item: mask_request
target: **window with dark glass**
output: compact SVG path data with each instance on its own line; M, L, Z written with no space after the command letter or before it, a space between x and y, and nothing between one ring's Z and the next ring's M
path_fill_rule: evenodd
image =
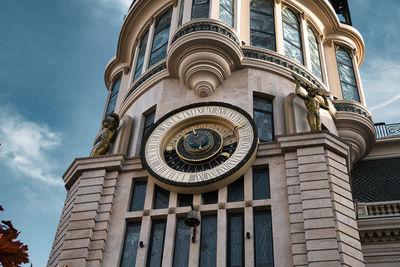
M227 215L227 267L240 267L244 266L244 217L243 213L233 213Z
M147 185L147 181L134 181L133 186L132 198L131 199L130 211L138 211L143 210L144 206L146 191Z
M269 170L268 168L264 168L262 169L253 169L253 198L254 200L265 199L270 198L270 187Z
M108 103L105 117L107 117L110 113L114 112L117 99L120 86L121 80L121 78L118 78L114 83L113 87L111 91Z
M336 52L336 57L338 68L341 85L343 97L344 100L352 100L360 102L357 85L356 79L354 73L353 65L352 60L348 52L344 48L339 47Z
M180 3L179 12L178 23L178 27L182 25L183 14L184 8L184 4L185 0L181 0Z
M159 18L155 27L155 29L152 47L149 64L149 67L153 66L153 65L166 57L167 50L169 37L171 17L172 13L172 10L170 9L163 15Z
M216 267L216 263L217 241L217 215L208 215L206 216L202 216L201 221L201 227L200 250L200 267Z
M178 207L192 206L193 202L193 195L191 194L178 194Z
M318 43L319 43L316 35L310 26L307 27L308 38L308 42L310 54L311 68L313 73L321 80L322 80L322 75L320 57L319 48Z
M234 0L220 0L220 20L225 23L231 26L232 28L234 25Z
M228 185L228 202L232 202L243 201L244 199L244 178L243 176L241 177L232 183Z
M303 56L301 40L300 24L297 16L288 8L284 8L282 11L283 30L284 40L284 47L285 55L290 58L302 64L303 64Z
M128 267L135 266L139 240L140 234L141 222L131 222L127 224L127 226L125 236L124 246L122 254L120 266L123 267Z
M254 96L253 101L253 118L257 126L259 138L260 142L268 142L274 140L274 135L273 112L273 100L257 96Z
M146 115L145 114L145 119L143 131L143 138L147 134L151 127L154 123L155 117L155 111L152 111L152 112Z
M136 80L142 73L144 58L146 50L148 38L148 29L147 31L143 37L142 38L140 42L138 53L138 55L135 68L135 72L133 80Z
M193 0L192 4L192 8L191 19L208 18L209 16L209 0Z
M272 1L266 0L252 0L250 8L250 37L251 45L268 49L275 50L275 36L274 13L274 5Z
M146 266L149 267L160 267L162 263L163 254L164 240L165 234L166 220L159 220L155 221L152 221L152 225L149 245L147 257L147 262Z
M274 267L273 254L272 226L271 215L270 211L254 211L254 249L255 257L254 255L255 263L255 267Z
M170 192L156 185L154 185L154 209L159 209L168 208L169 202L169 198Z
M184 224L184 218L178 218L177 220L175 237L174 254L173 263L173 267L186 267L190 264L188 264L189 260L189 256L190 240L191 228Z
M218 203L218 190L215 190L210 192L204 193L202 194L203 202L203 204L213 204Z

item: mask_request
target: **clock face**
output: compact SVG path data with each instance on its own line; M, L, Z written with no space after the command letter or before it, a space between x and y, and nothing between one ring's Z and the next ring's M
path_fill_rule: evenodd
M258 138L256 129L253 119L244 111L229 104L210 102L189 105L169 113L157 121L146 137L142 150L142 160L145 167L154 178L156 183L167 189L185 193L192 193L213 190L233 181L245 172L254 159Z

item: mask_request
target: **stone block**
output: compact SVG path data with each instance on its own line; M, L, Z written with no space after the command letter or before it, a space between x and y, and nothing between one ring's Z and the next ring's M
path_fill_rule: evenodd
M97 213L96 211L86 211L82 212L76 212L71 214L70 221L84 220L89 219L94 219L96 217Z
M93 251L89 251L88 258L88 260L99 260L101 261L103 257L103 251L101 250L91 250Z
M339 212L345 215L346 215L351 218L355 218L355 210L353 209L347 208L349 207L344 206L337 202L333 202L333 208L334 210Z
M90 202L88 203L83 203L74 205L72 212L90 211L97 210L99 206L99 203L97 202Z
M292 168L296 168L298 167L298 163L297 160L287 160L286 162L285 160L285 165L286 169Z
M117 179L106 179L104 183L104 187L116 187L117 181Z
M295 254L305 254L306 256L307 250L305 242L304 244L293 244L292 247L292 253Z
M334 221L333 218L324 218L320 219L304 220L304 227L306 230L310 229L314 229L331 227L335 227Z
M290 195L288 196L288 200L289 204L293 204L300 203L302 202L301 198L301 194L293 194L295 195Z
M321 181L301 181L300 186L300 187L302 191L307 190L314 190L325 189L329 189L329 185L327 180L323 180Z
M102 193L103 196L108 195L114 195L115 191L115 187L107 187L106 189L105 187Z
M352 227L337 220L336 221L336 229L343 233L348 234L346 235L352 236L356 238L360 237L359 236L359 231L356 229Z
M341 256L343 263L349 266L354 267L365 267L365 264L360 260L346 254L342 253ZM383 267L386 265L380 265Z
M314 163L325 163L326 159L325 160L325 155L321 154L316 154L318 155L311 155L303 156L299 156L297 160L299 165Z
M289 186L294 185L298 185L300 184L299 179L298 177L288 177L287 180L287 185Z
M103 222L99 222L95 223L94 229L95 231L104 230L108 231L109 223L108 221L101 221Z
M305 265L309 264L308 263L307 258L307 254L296 254L294 255L293 256L293 262L294 266Z
M111 213L109 212L101 212L103 213L98 213L96 217L95 216L95 220L96 222L105 221L109 221L111 216Z
M89 245L89 250L103 250L104 252L105 244L105 240L94 240L96 241L91 241Z
M87 262L86 267L101 267L101 260L90 260L88 261Z
M285 160L290 160L297 159L297 154L293 152L291 153L285 153Z
M114 196L112 195L109 195L101 197L100 203L103 204L112 203L113 199Z
M325 261L323 262L309 262L311 263L307 266L309 267L322 267L320 266L327 267L341 267L340 262L341 261Z
M98 177L100 178L91 178L81 179L79 185L81 187L90 186L99 185L103 185L105 180L103 177Z
M335 215L336 219L337 220L352 227L356 229L358 229L357 223L354 214L354 217L351 217L341 213L337 211L335 211Z
M362 261L364 257L362 251L353 247L350 246L345 243L341 242L338 242L340 252L344 253L348 255L349 255L354 258Z
M107 236L107 231L105 230L100 230L102 231L97 231L93 232L93 235L92 240L106 240Z
M308 258L309 262L316 262L331 261L340 260L340 258L338 250L321 250L317 251L309 251L308 254Z
M305 237L305 233L293 233L295 234L291 234L292 244L305 243L306 241Z
M292 234L295 233L304 233L304 225L301 221L301 223L291 223L290 226L290 231Z
M293 223L303 223L304 219L303 218L303 214L301 213L293 213L295 214L290 214L290 222Z
M299 171L297 167L296 168L292 168L286 169L286 176L289 177L298 177L299 173Z
M306 230L305 235L307 241L310 240L321 239L325 239L336 238L336 233L334 229L335 228L328 228L324 229L318 229Z
M302 201L303 209L307 209L324 208L332 208L332 202L330 199L326 198L324 199L318 199L304 200Z
M75 201L76 204L80 203L95 202L99 202L101 197L100 193L95 193L97 194L90 194L77 196L76 200Z
M349 176L347 172L345 173L344 173L337 169L333 167L328 165L327 168L328 173L334 175L339 178L345 181L345 182L349 182Z
M63 249L71 249L82 248L86 248L88 247L90 242L90 238L83 238L85 239L80 239L68 240L64 242Z
M304 209L303 214L304 220L310 219L329 218L333 218L333 210L330 208L318 208L316 209Z
M347 161L346 158L343 157L331 151L327 150L325 150L325 155L327 156L328 160L331 160L332 159L343 165L347 165Z
M111 212L112 204L102 204L100 205L99 206L98 211L99 213L104 212Z
M311 240L307 240L307 244L306 242L308 252L309 251L317 250L334 249L338 250L338 243L335 237L331 239L325 239Z
M88 254L89 251L88 248L80 248L78 249L74 249L64 250L62 251L60 256L60 260L73 259L86 258Z
M333 202L337 202L342 205L349 208L350 209L354 209L354 204L352 200L344 197L334 192L332 194L332 198Z
M101 185L95 185L97 186L84 187L80 187L78 190L77 194L80 195L92 194L101 193L103 190L103 186Z
M339 178L332 174L329 175L329 180L331 183L336 185L346 190L351 191L350 183L349 183L347 179L346 181L340 178Z
M352 194L351 194L350 190L347 190L332 183L331 184L331 190L336 193L347 199L352 202L353 202Z
M89 228L93 228L95 224L94 218L89 220L83 220L70 222L68 226L68 231L73 230L85 229Z
M359 250L362 250L360 241L359 241L358 237L350 236L342 232L339 232L338 237L340 242L344 243L355 248Z
M303 212L303 208L302 204L298 203L300 204L293 204L289 205L289 213L301 213Z
M67 231L65 236L65 240L78 239L87 238L85 237L92 238L93 232L93 230L91 229L81 229L79 230L73 230Z
M65 266L72 267L86 267L86 259L84 258L80 258L78 259L68 259L62 260L55 266L59 267L63 267Z
M288 186L287 188L288 194L300 194L301 190L300 191L300 187L299 185L295 185L293 186Z
M331 166L340 171L344 173L348 173L348 170L347 165L344 165L334 160L330 159L328 159L327 164L327 165Z
M311 181L324 180L328 181L328 175L326 171L324 170L325 171L313 172L303 173L299 174L299 181L303 182L304 181Z
M330 200L330 193L329 189L320 189L318 190L302 191L301 195L301 199L304 200L314 199L329 198Z
M297 149L297 156L315 155L316 154L324 154L324 148L321 146L317 146L319 147L315 147L303 148Z
M96 177L104 177L106 176L106 172L105 169L100 169L102 170L97 170L87 171L83 172L81 176L82 179Z
M299 173L311 172L322 171L326 171L327 169L327 167L325 163L313 163L311 164L299 165Z

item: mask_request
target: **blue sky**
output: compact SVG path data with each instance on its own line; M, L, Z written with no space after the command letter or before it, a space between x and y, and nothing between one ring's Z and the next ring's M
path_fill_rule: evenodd
M105 66L115 54L120 27L131 0L1 0L0 5L0 144L0 203L7 211L0 213L0 218L12 220L16 228L21 231L21 240L29 246L30 259L34 266L45 266L53 240L64 201L65 193L61 177L74 158L88 156L94 138L99 128L107 94L103 78ZM373 113L375 121L399 122L400 91L398 87L398 79L400 72L400 51L397 46L400 41L399 29L400 21L400 0L349 0L353 24L363 35L366 45L366 56L361 71L367 103Z

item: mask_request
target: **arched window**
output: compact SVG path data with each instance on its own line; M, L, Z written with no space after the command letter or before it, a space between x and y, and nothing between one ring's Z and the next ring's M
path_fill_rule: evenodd
M115 80L112 90L111 90L109 99L105 116L106 118L110 113L114 112L117 99L120 86L121 80L121 78L117 78L119 79Z
M140 43L137 60L135 70L134 79L132 80L135 80L141 75L143 68L144 59L147 45L148 37L148 29L147 31L140 41Z
M192 8L191 19L206 18L210 17L209 16L209 9L210 1L208 0L193 0L192 4Z
M285 55L290 58L302 64L303 64L303 56L300 31L300 26L299 21L296 15L288 8L284 8L282 11L283 30L284 40L284 47Z
M234 27L234 0L220 0L220 20L225 23L231 26L232 27Z
M251 2L250 13L250 37L251 45L260 47L272 50L275 50L275 36L274 13L274 7L272 2L268 0L254 0Z
M159 18L155 27L154 37L153 40L151 54L150 56L149 67L153 66L153 65L166 57L167 50L169 37L171 17L172 13L172 10L170 9Z
M318 40L314 32L310 26L307 27L308 39L308 43L310 55L311 69L314 74L321 80L322 80L322 75L320 59L320 55L319 51Z
M354 73L353 65L352 60L349 53L344 49L339 46L336 52L336 57L339 75L341 84L343 99L346 100L352 100L360 102L357 85L356 79Z

